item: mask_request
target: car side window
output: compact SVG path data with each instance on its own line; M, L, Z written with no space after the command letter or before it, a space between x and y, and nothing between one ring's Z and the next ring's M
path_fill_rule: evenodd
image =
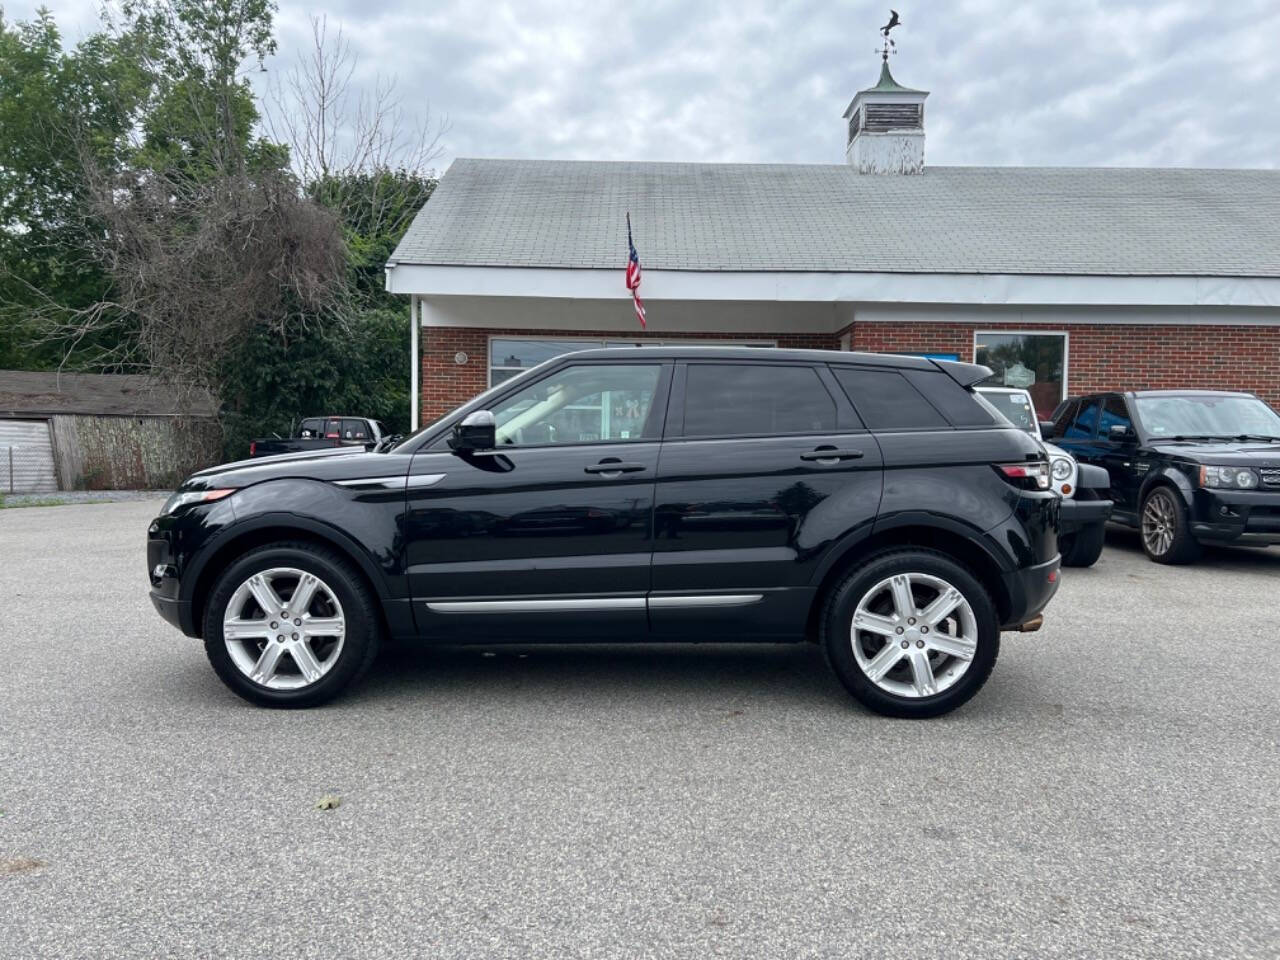
M1105 399L1101 414L1098 435L1103 439L1109 439L1111 428L1115 426L1132 427L1132 419L1123 398L1117 395L1109 395Z
M1054 425L1048 439L1052 440L1064 438L1066 432L1072 424L1079 409L1080 401L1077 397L1062 402L1054 412L1052 419Z
M781 366L774 364L698 364L687 365L683 435L687 437L737 436L755 434L786 434L835 431L837 418L836 404L814 368L807 366Z
M923 428L945 428L948 422L900 372L892 370L833 366L832 371L867 427L872 430Z
M1090 397L1082 400L1078 411L1062 435L1064 439L1085 441L1094 439L1100 405L1098 397Z
M638 440L655 438L658 429L650 417L662 370L660 364L579 364L563 368L495 404L493 408L498 446L524 446Z

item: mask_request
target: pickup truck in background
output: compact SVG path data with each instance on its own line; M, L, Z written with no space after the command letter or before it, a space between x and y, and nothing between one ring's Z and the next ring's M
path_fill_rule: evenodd
M250 444L250 458L296 452L347 446L368 451L376 450L387 437L382 425L379 421L366 418L343 416L331 416L304 419L301 423L297 437L289 438L272 437L254 439Z

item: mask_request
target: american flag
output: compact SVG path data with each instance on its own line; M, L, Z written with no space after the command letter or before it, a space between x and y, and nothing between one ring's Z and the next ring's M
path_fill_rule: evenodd
M646 328L646 314L644 304L639 295L639 288L641 281L641 267L637 252L632 239L630 216L627 212L627 222L629 257L627 266L625 283L627 288L632 293L635 312L642 328Z

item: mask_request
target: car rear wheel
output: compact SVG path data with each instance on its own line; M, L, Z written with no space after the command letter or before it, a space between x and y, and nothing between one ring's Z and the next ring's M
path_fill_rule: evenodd
M896 717L929 717L949 712L971 699L988 679L998 654L999 626L990 594L970 571L944 554L911 548L879 555L849 574L830 595L824 617L824 649L835 672L852 697L875 712Z
M1143 548L1149 558L1157 563L1170 564L1185 564L1193 562L1199 558L1203 549L1191 534L1186 509L1179 494L1170 487L1160 486L1152 490L1144 500L1140 517L1140 531Z
M215 584L205 611L204 637L207 656L221 679L238 695L256 704L280 707L307 707L329 700L367 671L378 651L379 623L373 598L356 570L338 553L306 543L280 543L253 549L227 567Z

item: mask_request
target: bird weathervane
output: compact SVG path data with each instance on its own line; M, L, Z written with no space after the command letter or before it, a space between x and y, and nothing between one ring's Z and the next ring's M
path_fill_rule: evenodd
M896 44L890 35L891 31L900 25L901 21L897 10L890 9L890 18L886 24L880 28L879 32L883 39L882 47L874 51L880 55L886 64L890 53L896 54Z

